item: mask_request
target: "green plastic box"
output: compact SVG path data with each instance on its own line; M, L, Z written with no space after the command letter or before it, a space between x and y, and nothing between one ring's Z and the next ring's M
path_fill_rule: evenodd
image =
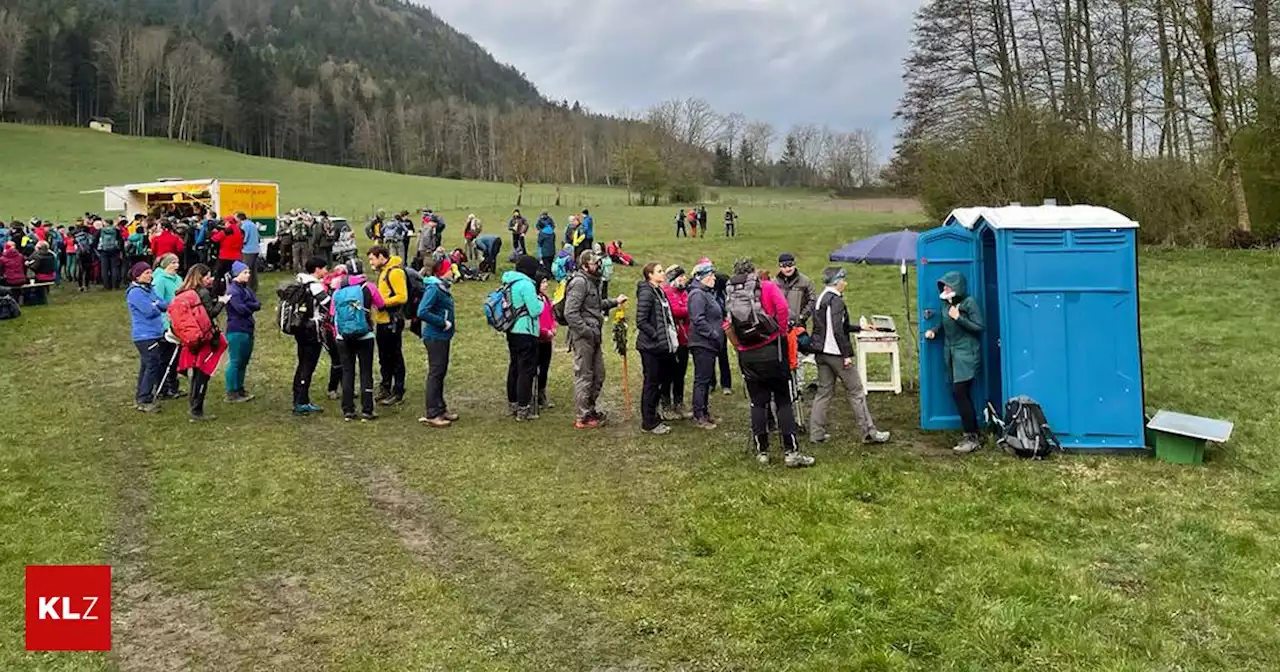
M1167 462L1181 464L1197 464L1204 462L1206 442L1224 443L1229 439L1233 429L1233 422L1206 418L1161 410L1147 424L1147 438L1154 448L1156 457Z

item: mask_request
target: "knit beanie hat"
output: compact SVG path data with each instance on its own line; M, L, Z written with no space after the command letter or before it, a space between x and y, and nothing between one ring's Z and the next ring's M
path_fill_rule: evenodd
M693 278L696 280L700 280L709 275L713 275L716 271L713 265L708 261L703 261L694 266L693 271Z
M744 275L753 274L756 269L754 263L751 259L744 258L735 261L733 269L735 275Z
M536 277L540 265L537 259L529 255L522 255L516 260L515 267L517 271L532 279Z
M242 262L238 261L232 263L231 270L232 277L238 276L242 273L249 270L248 266Z
M836 284L841 280L847 278L847 272L844 268L838 267L827 267L823 273L823 281L826 286L832 286Z
M145 262L136 262L130 269L129 276L132 281L136 281L142 273L152 270L151 265Z
M682 276L686 274L685 269L679 265L675 265L668 269L666 273L666 279L668 283L672 283Z

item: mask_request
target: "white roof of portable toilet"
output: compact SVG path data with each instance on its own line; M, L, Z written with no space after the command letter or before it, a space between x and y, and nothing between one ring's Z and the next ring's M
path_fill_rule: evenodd
M1117 212L1105 207L1085 205L1057 206L1053 205L1030 206L1011 205L1000 207L975 207L954 209L948 218L947 224L958 224L971 231L981 219L994 229L1101 229L1138 228L1140 224Z

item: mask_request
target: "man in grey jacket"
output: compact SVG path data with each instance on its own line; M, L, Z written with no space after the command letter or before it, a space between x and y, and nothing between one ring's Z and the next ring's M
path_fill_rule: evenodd
M565 318L568 325L570 346L572 351L575 382L576 429L597 428L606 416L595 407L605 379L602 344L602 329L606 312L626 303L627 297L623 294L614 299L601 299L601 260L593 250L584 250L578 258L578 271L567 280L564 309Z
M787 326L806 325L814 310L816 298L813 284L804 274L797 271L795 257L790 253L782 253L779 257L779 272L774 282L782 289L787 301L792 324Z
M827 411L833 395L837 377L842 381L847 391L855 419L866 443L879 444L888 442L890 433L877 430L866 402L866 394L854 359L856 352L849 334L861 331L860 325L850 323L843 297L847 285L846 272L843 268L832 267L825 270L823 276L825 288L817 300L811 342L818 370L818 389L810 418L809 438L812 443L822 443L830 439L825 429Z

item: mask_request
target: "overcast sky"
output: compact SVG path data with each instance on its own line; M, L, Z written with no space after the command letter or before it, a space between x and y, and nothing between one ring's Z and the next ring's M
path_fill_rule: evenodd
M921 0L419 0L460 31L470 35L498 59L519 69L549 98L575 100L597 111L643 110L664 99L703 96L721 112L741 112L749 118L772 122L782 131L792 124L812 122L839 130L869 129L878 136L882 156L890 154L895 127L892 116L900 90L901 62L908 48L912 15Z

